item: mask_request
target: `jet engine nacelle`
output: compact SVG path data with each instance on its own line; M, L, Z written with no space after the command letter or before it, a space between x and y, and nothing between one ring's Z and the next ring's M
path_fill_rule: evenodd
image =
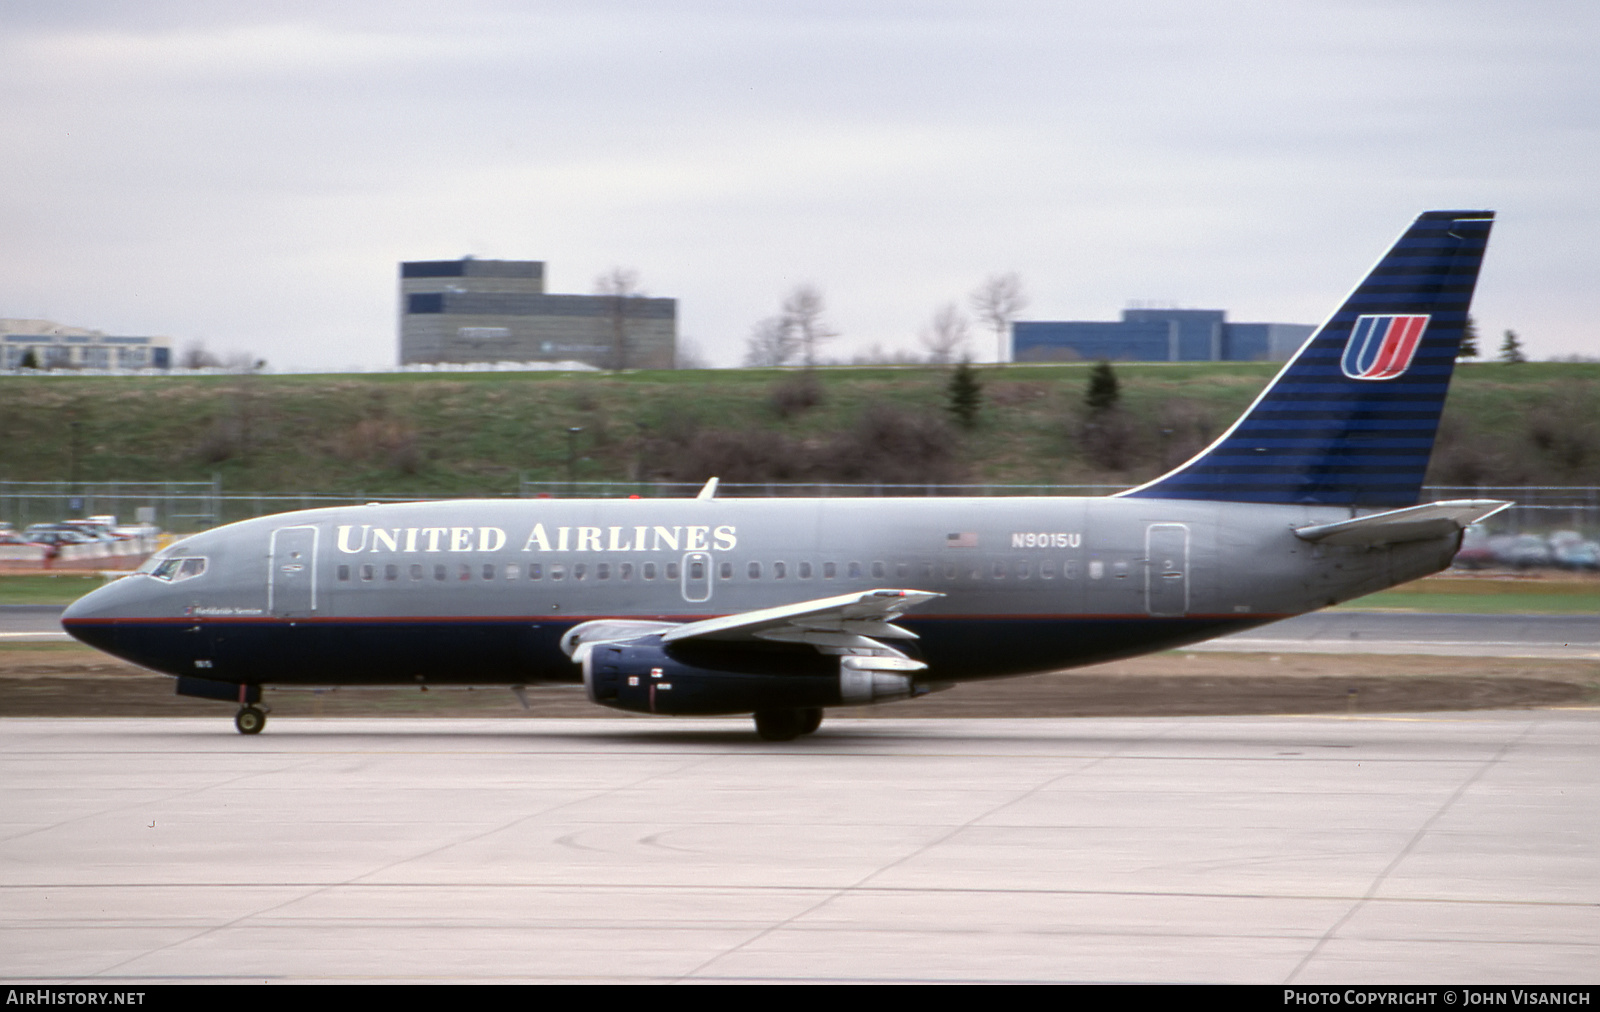
M904 698L920 693L911 676L925 665L902 657L864 656L830 656L807 650L780 649L767 652L722 649L707 645L663 647L658 635L631 642L594 644L583 656L584 682L590 701L622 710L673 715L705 715L866 704Z

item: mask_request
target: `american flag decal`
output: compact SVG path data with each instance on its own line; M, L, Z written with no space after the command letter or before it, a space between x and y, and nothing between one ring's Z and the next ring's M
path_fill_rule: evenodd
M947 534L946 547L951 548L977 548L977 535L973 532L955 532Z
M1388 380L1403 374L1411 362L1430 317L1426 315L1365 315L1357 318L1345 347L1341 361L1342 371L1349 378L1363 380Z

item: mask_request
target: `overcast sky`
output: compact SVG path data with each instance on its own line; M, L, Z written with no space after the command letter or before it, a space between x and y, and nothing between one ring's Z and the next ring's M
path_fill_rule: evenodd
M1500 212L1474 309L1491 352L1504 328L1516 328L1533 357L1600 353L1600 5L1590 0L1326 2L524 3L25 2L0 0L0 313L253 353L279 368L385 367L396 361L397 262L465 256L545 260L550 291L587 293L610 266L636 268L649 294L678 298L680 335L716 364L737 364L751 329L798 282L824 290L840 357L871 345L910 348L939 304L965 297L988 273L1019 271L1032 299L1024 319L1112 319L1132 301L1227 310L1233 320L1319 323L1419 210L1482 207Z

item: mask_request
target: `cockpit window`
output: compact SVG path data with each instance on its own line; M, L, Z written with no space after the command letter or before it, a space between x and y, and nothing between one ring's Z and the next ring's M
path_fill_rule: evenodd
M175 582L191 579L201 575L206 571L207 559L203 557L172 557L161 561L149 574L155 578Z
M134 573L146 575L153 575L173 560L189 557L190 546L189 540L185 539L174 543L163 548L148 557L135 569Z

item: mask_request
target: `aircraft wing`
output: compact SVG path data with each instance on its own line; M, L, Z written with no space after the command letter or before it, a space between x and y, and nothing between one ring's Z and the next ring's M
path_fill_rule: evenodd
M1343 546L1376 546L1428 539L1452 535L1512 505L1508 502L1495 500L1454 500L1436 502L1330 523L1297 528L1294 532L1301 539L1316 543Z
M876 589L709 619L677 626L662 636L665 643L701 640L732 642L755 640L804 643L819 647L852 648L873 648L883 646L872 641L880 638L897 639L916 638L914 633L891 623L911 608L944 595L933 592L898 589Z
M600 643L622 641L660 634L664 643L682 643L690 641L736 643L761 641L809 645L824 653L904 657L900 652L880 640L916 638L914 633L892 623L911 608L944 595L933 592L898 589L876 589L685 623L626 620L598 620L577 625L562 638L562 649L580 664L587 653Z

